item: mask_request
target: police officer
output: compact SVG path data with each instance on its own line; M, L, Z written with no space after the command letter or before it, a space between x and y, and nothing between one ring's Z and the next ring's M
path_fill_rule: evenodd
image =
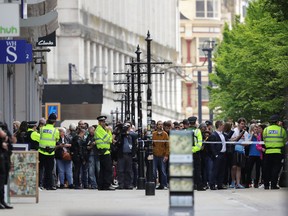
M115 190L115 188L111 186L112 180L112 162L111 155L110 146L112 142L112 133L107 126L106 128L105 120L108 118L105 116L98 116L97 119L99 123L96 129L95 130L95 135L94 135L97 151L99 155L100 166L98 190Z
M282 151L285 145L287 137L287 134L284 128L278 125L279 120L280 122L280 118L278 115L274 115L270 117L270 126L266 127L263 132L263 137L266 150L265 149L264 166L264 189L269 189L269 184L271 180L271 189L280 189L277 185L279 173L281 168L281 161L283 158L283 151Z
M56 190L56 189L53 185L53 178L52 174L54 166L54 160L56 143L59 139L59 131L54 126L56 122L57 117L55 113L53 113L49 115L46 126L44 126L40 129L40 133L39 150L38 148L39 154L39 170L43 170L44 167L44 184L43 186L48 190ZM40 172L39 176L40 184L38 185L42 186L41 183L42 177L42 173Z
M32 150L38 150L39 147L40 135L37 131L37 121L28 121L28 129L25 136L25 140L29 145L29 149Z
M196 121L197 121L197 117L193 116L188 118L189 123L189 127L188 130L192 130L194 134L193 136L194 140L192 150L193 155L194 171L193 175L194 179L194 183L195 187L193 187L199 191L205 191L205 189L203 186L201 171L201 157L200 153L202 146L202 135L201 130L197 128Z

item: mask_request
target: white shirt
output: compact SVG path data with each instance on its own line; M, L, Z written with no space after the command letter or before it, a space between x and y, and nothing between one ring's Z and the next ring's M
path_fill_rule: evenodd
M220 152L224 153L225 151L226 153L226 143L224 135L223 136L222 132L216 130L216 131L220 138L222 143L222 148Z
M249 136L248 138L249 135L247 131L245 131L244 136L242 136L240 140L239 141L239 142L248 141L249 141ZM239 128L238 127L234 129L234 132L231 138L231 139L235 138L239 136L240 132Z

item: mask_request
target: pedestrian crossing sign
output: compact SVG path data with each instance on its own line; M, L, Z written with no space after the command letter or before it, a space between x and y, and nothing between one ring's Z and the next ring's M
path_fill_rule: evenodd
M61 107L60 103L45 103L45 118L48 119L48 117L51 113L55 113L57 117L57 121L60 121L61 119Z

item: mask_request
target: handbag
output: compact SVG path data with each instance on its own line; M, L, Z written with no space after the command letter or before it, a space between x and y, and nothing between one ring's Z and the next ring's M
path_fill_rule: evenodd
M71 154L69 152L65 151L63 151L62 158L64 160L69 161L73 158L71 158Z

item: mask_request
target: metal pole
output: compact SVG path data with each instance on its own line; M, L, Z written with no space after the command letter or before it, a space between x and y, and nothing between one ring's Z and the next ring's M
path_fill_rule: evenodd
M214 49L210 48L208 50L208 74L210 75L212 72L212 50ZM209 109L209 119L212 123L213 121L213 110L211 109ZM212 87L212 82L209 77L209 82L208 84L211 89ZM209 101L211 100L210 93L209 95Z
M121 105L121 121L123 124L123 120L124 106L124 101L123 100L125 96L124 97L124 93L122 96Z
M126 121L130 121L130 78L129 69L127 72L127 95L126 94L127 98L127 110Z
M118 107L116 107L116 124L117 124L119 120L119 116L118 118L119 114Z
M147 89L147 141L148 147L147 168L147 181L145 187L145 194L148 195L155 195L155 184L153 176L153 161L152 140L152 131L151 127L152 115L152 93L151 84L152 86L151 77L151 43L152 39L150 38L150 34L148 30L146 41L147 43L147 84L148 82Z
M69 83L71 86L72 82L72 64L70 63L68 64L69 70Z
M124 121L128 120L128 111L129 113L128 108L128 97L127 93L128 95L128 91L126 88L125 92L126 92L124 96L125 103L124 107L125 105L125 114Z
M131 65L131 121L134 126L135 124L135 83L134 78L135 80L135 74L134 65ZM132 57L131 62L134 63L134 59Z
M138 92L137 97L138 125L138 150L139 148L138 155L138 172L137 189L144 189L145 187L144 167L144 153L145 153L143 144L142 139L142 107L141 88L141 75L140 64L137 64L137 90ZM138 44L136 52L137 57L136 62L140 63L140 57L141 53L139 45Z
M198 115L199 121L197 122L202 123L202 84L201 75L201 71L198 71L198 75L197 73L198 77Z

